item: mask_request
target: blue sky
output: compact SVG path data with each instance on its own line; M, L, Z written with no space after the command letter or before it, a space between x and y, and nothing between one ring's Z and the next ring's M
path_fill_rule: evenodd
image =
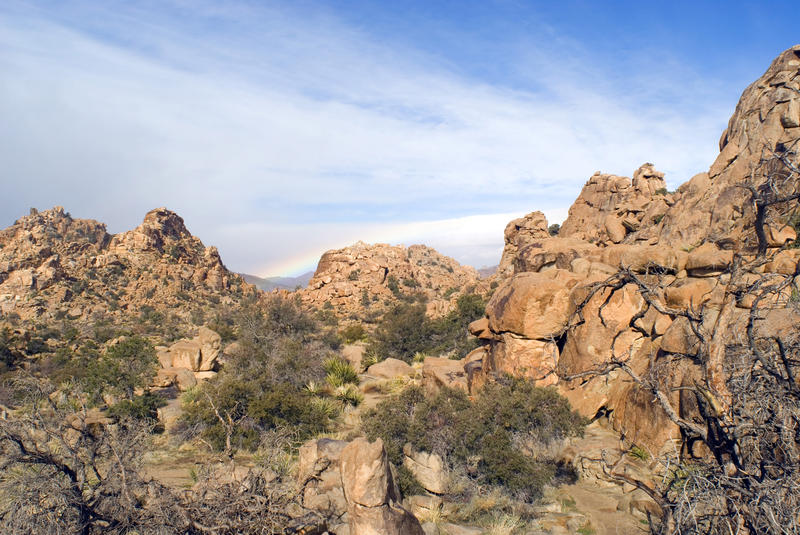
M209 245L217 245L230 269L262 275L291 275L312 268L322 251L356 242L427 243L465 263L481 266L498 263L505 222L538 208L558 223L588 177L597 170L629 176L647 160L664 172L671 188L709 167L717 152L717 141L744 87L758 77L777 54L800 40L791 2L618 2L422 1L418 2L114 1L5 2L0 3L0 181L0 225L7 226L33 206L42 209L61 204L74 215L106 221L113 233L134 227L151 207L166 206L182 215L191 231Z

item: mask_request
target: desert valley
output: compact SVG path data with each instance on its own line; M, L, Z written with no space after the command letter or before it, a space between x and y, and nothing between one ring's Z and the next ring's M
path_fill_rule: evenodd
M0 231L0 532L18 534L213 534L288 533L312 535L713 534L800 534L800 54L798 45L782 52L741 95L709 167L671 191L656 165L636 161L630 177L598 172L586 179L563 222L549 221L538 205L506 224L496 269L479 271L425 246L359 242L323 253L310 280L270 280L231 271L218 250L191 233L180 214L168 208L153 208L133 230L111 234L103 222L72 217L68 207L21 208L17 222Z

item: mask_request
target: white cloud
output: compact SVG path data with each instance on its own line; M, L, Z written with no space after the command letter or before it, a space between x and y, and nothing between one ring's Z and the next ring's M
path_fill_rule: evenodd
M668 72L630 80L621 93L597 66L582 65L573 42L564 57L541 54L520 58L520 69L529 68L538 85L535 92L457 76L432 54L412 49L392 49L324 14L308 20L270 7L260 11L243 4L223 14L227 22L259 18L262 26L242 22L242 31L218 36L194 35L168 20L150 20L148 13L135 9L104 13L113 43L77 28L77 23L43 19L37 11L0 13L0 117L0 161L4 161L1 213L8 214L6 224L32 206L63 205L75 215L107 221L114 232L135 226L146 210L163 204L183 215L192 231L207 243L217 245L232 270L278 275L289 259L304 258L357 240L390 241L399 234L434 246L474 265L493 264L500 258L503 224L495 215L473 220L458 215L510 213L515 217L536 209L564 212L584 182L596 169L628 175L641 163L652 160L674 186L707 167L715 154L714 144L728 112L710 95L693 96L708 100L704 107L690 98L658 106L645 96L653 85L676 88L686 79L671 80ZM355 207L363 212L356 218L342 212Z

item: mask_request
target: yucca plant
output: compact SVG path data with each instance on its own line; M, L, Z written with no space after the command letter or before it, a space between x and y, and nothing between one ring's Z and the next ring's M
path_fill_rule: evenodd
M330 419L334 419L338 417L341 409L341 405L333 399L326 397L315 397L310 400L311 404L316 411L323 414Z
M354 406L357 406L363 402L364 396L354 384L347 384L337 387L334 393L335 397L344 403Z
M335 357L324 360L323 367L327 374L326 381L334 388L349 384L358 384L359 381L357 373L351 364L341 358Z

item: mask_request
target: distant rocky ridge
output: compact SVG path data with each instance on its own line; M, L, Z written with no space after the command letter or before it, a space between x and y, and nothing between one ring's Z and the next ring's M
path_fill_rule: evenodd
M241 275L246 282L254 285L261 290L267 292L277 289L293 290L305 288L314 274L313 270L295 277L268 277L264 278L252 275L242 273Z
M187 230L181 217L165 208L158 208L147 213L141 225L134 229L117 235L109 235L104 224L92 220L74 219L61 206L41 212L34 210L0 232L0 311L7 316L42 322L65 317L90 323L100 317L133 316L144 310L168 311L188 322L193 309L234 303L255 289L225 267L215 247L207 247Z
M306 289L299 292L304 303L313 307L330 306L340 316L362 317L370 310L381 309L385 304L397 302L401 294L421 293L427 299L428 313L434 316L448 312L458 296L469 290L474 290L479 280L479 274L473 267L460 265L457 261L423 245L413 245L409 247L359 242L351 246L326 252L322 255L317 268Z

